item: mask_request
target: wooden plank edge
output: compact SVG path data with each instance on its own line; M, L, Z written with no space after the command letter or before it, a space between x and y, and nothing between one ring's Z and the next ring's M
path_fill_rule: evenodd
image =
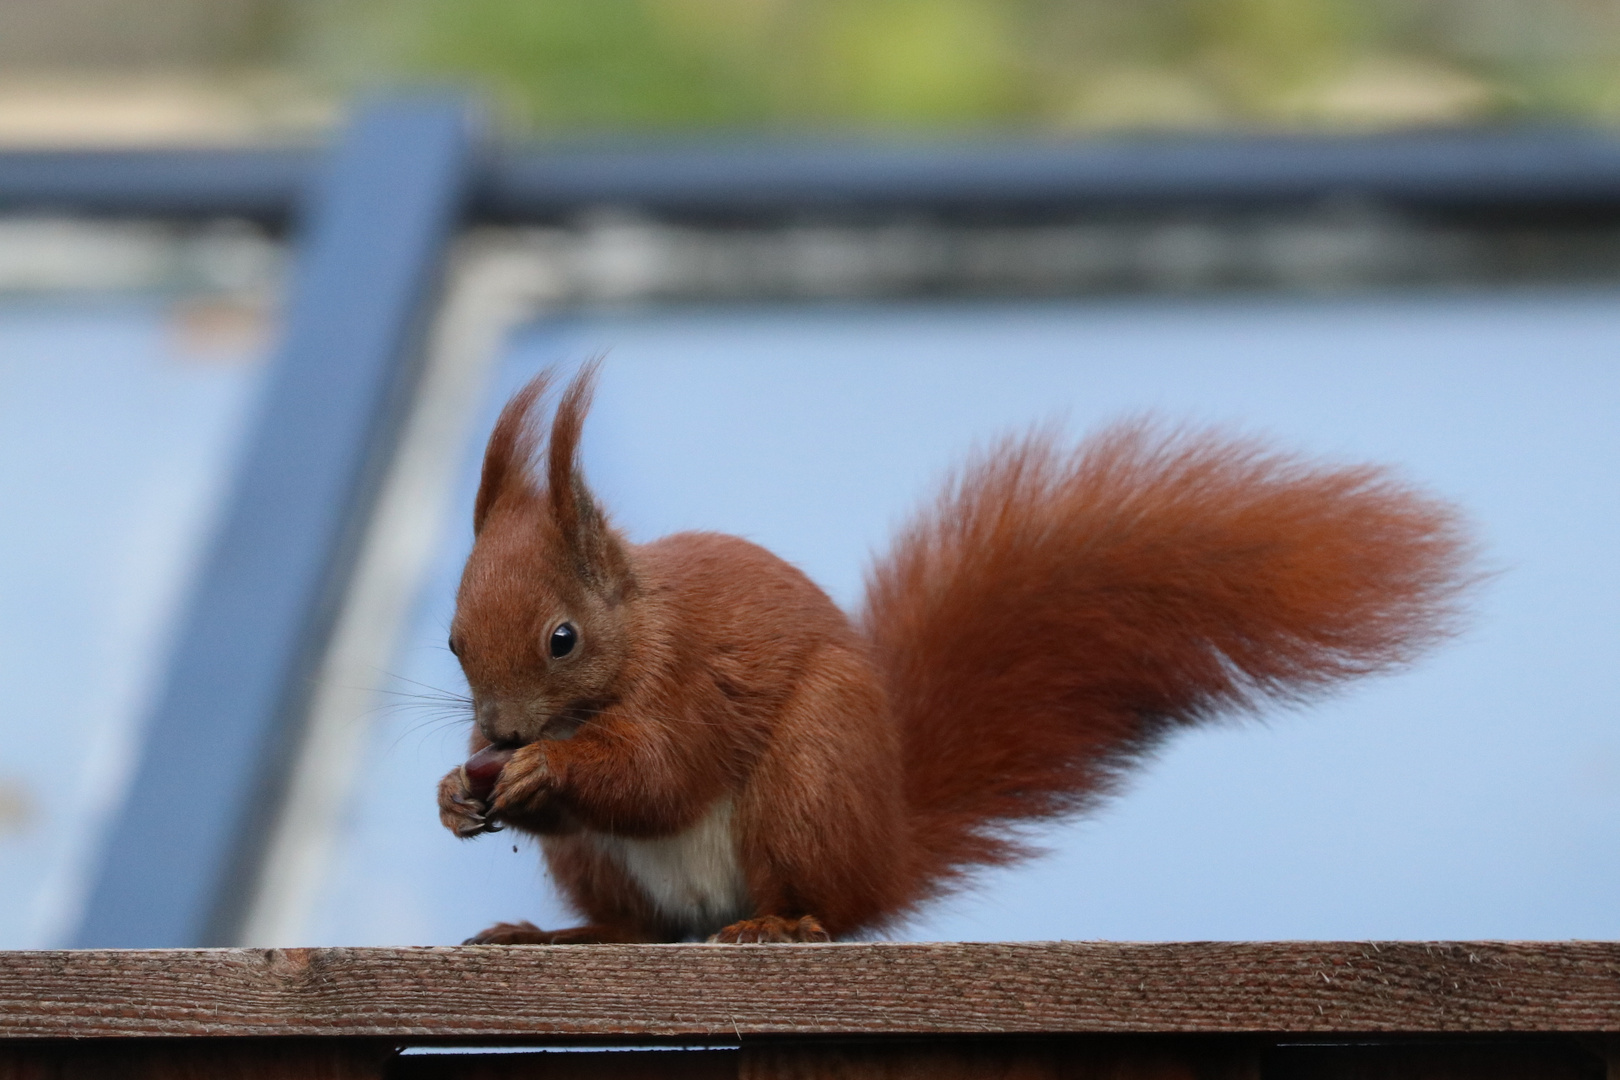
M1104 942L735 946L686 945L363 949L98 950L0 953L0 1038L337 1036L404 1039L710 1039L731 1037L1040 1034L1620 1033L1620 942L1315 942L1127 944Z

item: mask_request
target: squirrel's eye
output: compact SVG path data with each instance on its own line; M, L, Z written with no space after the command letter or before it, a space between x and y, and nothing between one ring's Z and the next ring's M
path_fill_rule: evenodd
M459 659L461 655L460 644L454 635L450 635L447 643L449 651Z
M552 633L549 640L549 653L554 658L560 658L570 653L575 647L578 637L577 632L572 624L566 622L557 626Z

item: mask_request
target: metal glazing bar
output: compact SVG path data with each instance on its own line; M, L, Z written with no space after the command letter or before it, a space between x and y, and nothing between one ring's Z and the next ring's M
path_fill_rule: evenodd
M1013 216L1062 214L1117 207L1152 210L1178 206L1267 207L1350 196L1439 211L1620 213L1620 139L1604 129L1507 128L1359 135L1188 136L894 142L745 140L577 143L506 147L477 171L469 214L478 220L520 223L561 221L599 206L622 207L659 218L728 221L824 214L878 216L920 212ZM243 216L275 223L287 216L318 156L296 148L243 150L0 152L0 212L65 212L182 217Z
M322 155L312 149L247 149L36 151L0 152L0 212L52 213L180 218L234 217L252 219L276 226L286 223L319 167Z
M475 195L474 214L484 219L516 221L561 220L595 206L619 206L662 219L735 220L829 214L855 217L919 213L1028 217L1122 208L1152 211L1179 206L1268 209L1349 196L1427 210L1609 212L1620 210L1620 138L1592 129L1527 128L1369 135L1123 137L1085 140L870 143L801 140L511 149L493 160Z

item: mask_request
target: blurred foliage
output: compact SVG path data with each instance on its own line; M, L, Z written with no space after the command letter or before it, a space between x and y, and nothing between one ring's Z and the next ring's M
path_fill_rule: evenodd
M341 89L402 77L472 81L503 104L513 124L538 130L654 128L679 126L906 127L1009 125L1055 129L1234 126L1384 126L1552 116L1606 120L1620 115L1620 0L306 0L288 26L287 44L309 69Z

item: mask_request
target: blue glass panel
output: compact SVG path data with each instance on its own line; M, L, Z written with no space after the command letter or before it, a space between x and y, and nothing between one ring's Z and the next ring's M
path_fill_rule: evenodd
M258 385L263 341L253 316L234 307L170 299L84 296L0 299L0 596L0 826L0 948L62 945L76 924L107 816L118 808L138 744L140 723L162 676L167 640L187 592L194 561L204 549Z

